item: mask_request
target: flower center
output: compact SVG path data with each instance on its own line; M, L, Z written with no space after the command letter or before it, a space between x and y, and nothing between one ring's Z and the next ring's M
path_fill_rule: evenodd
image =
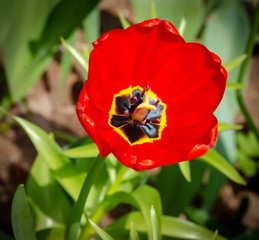
M161 138L161 134L163 130L166 125L166 104L161 101L154 92L152 92L147 85L143 90L140 86L132 87L130 86L129 88L121 90L119 93L114 95L114 97L109 114L110 115L108 121L109 125L127 141L130 145L141 144L147 142L152 142Z
M130 99L131 105L131 109L135 109L134 110L132 114L125 113L125 116L129 115L133 121L136 121L143 125L144 125L146 121L146 117L150 110L153 111L157 110L156 109L156 107L159 102L159 101L154 104L150 104L149 96L147 94L148 89L149 91L149 86L146 86L143 91L141 95L141 99L139 101L135 96ZM134 102L138 100L138 102L136 107L134 107ZM144 98L144 102L143 100Z

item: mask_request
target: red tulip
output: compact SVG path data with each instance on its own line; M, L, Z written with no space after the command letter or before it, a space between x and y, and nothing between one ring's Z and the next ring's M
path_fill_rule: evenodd
M112 152L121 163L138 171L150 169L183 161L193 159L205 154L215 144L218 132L217 120L213 113L221 101L225 90L227 75L226 70L222 67L220 58L210 51L203 45L196 43L186 43L177 30L170 22L157 19L153 19L132 26L124 30L119 29L106 33L93 43L94 48L90 56L88 79L81 90L77 105L77 113L80 121L86 131L98 146L101 156L105 156Z

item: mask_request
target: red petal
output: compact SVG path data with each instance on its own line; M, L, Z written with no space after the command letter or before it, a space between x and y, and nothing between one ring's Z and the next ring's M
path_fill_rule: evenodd
M184 42L183 38L179 34L175 27L167 21L163 21L158 19L152 19L139 24L134 25L126 29L126 31L130 32L134 38L136 43L136 47L137 55L135 61L133 77L132 81L132 85L135 86L139 85L144 88L145 86L150 84L155 77L159 71L160 67L171 49L176 48L179 44L183 44ZM152 21L157 20L154 22Z
M107 144L98 133L100 131L106 131L111 129L111 127L107 124L109 115L103 113L97 110L93 105L89 98L88 93L89 82L87 81L86 81L80 93L77 104L76 109L79 120L85 130L92 139L96 144L100 152L100 153L103 157L109 154L110 153L110 149Z
M162 139L155 141L152 143L147 143L131 146L118 134L114 131L109 131L101 133L104 138L109 144L112 152L118 159L121 163L138 171L151 169L157 167L171 164L186 160L189 160L202 155L206 153L215 143L217 135L217 120L213 114L209 119L201 124L194 127L181 129L166 127L162 133ZM197 149L198 146L202 146L204 149Z
M205 120L207 117L213 113L220 102L224 94L226 82L226 75L222 73L223 68L219 62L214 60L213 55L205 47L200 44L192 43L188 43L177 46L179 47L173 49L165 60L151 86L151 90L156 93L159 98L168 105L167 112L167 126L182 127L194 126Z
M184 160L191 160L195 158L197 158L201 156L206 154L210 148L211 148L216 144L216 140L218 135L218 125L217 123L211 131L209 137L210 138L206 141L202 143L197 143L191 150L184 158Z
M136 25L139 26L148 27L152 27L157 26L160 22L161 24L162 20L158 18L154 18L156 19L152 19L144 21L135 25L133 26L137 26Z
M212 55L214 61L221 64L222 61L220 60L222 59L218 58L220 57L215 54L216 53L210 52Z
M202 155L206 153L211 147L215 145L217 136L217 120L215 116L211 115L208 119L200 124L193 127L183 128L179 128L167 127L163 130L162 135L162 140L155 142L159 147L169 151L171 149L173 156L170 160L162 160L161 165L167 165L186 160L190 160ZM199 146L206 147L206 150L202 149L196 151L196 155L193 154L194 148ZM173 155L175 154L181 157L177 158Z
M103 34L100 38L92 43L93 47L96 47L101 45L101 43L107 39L110 33L111 32L106 32L108 33Z
M89 93L92 101L99 110L108 113L110 109L113 95L118 93L123 89L127 89L131 84L133 87L139 85L144 88L152 80L159 70L160 66L170 50L171 49L177 47L179 43L183 44L184 40L180 37L178 31L168 22L157 19L134 25L125 30L114 30L104 35L97 40L93 44L95 47L91 54L89 64L89 73L88 78L91 91Z
M221 60L215 53L211 52L211 53L213 57L214 61L221 64L222 61ZM222 66L220 70L224 76L225 80L227 80L228 73L227 73L226 69Z
M128 89L132 82L132 78L134 61L136 57L136 49L134 41L130 33L123 30L114 30L103 36L94 43L95 48L92 52L90 56L88 82L89 80L89 95L94 105L100 110L106 113L110 112L110 109L114 94L119 93L123 89Z
M119 134L114 131L108 131L102 133L102 135L109 145L111 149L111 151L118 160L124 165L128 167L132 168L137 171L152 169L161 165L160 163L162 158L167 158L172 157L172 152L159 148L156 144L152 143L147 143L138 145L130 146L128 142L122 138Z
M173 25L173 24L168 21L159 19L158 18L154 18L156 19L147 20L138 24L137 24L131 27L135 28L133 27L137 26L150 27L154 27L160 24L160 23L165 24L161 26L163 26L170 32L176 34L180 36L179 32L178 31Z

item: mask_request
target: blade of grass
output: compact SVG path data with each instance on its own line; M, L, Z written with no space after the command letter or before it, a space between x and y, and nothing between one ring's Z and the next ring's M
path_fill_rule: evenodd
M212 149L210 149L208 153L200 158L201 159L216 168L230 179L235 182L242 185L246 185L246 182L227 160L222 157L219 153Z
M225 123L218 123L218 130L219 132L229 130L239 130L243 129L243 125L236 125Z
M242 55L236 58L235 58L232 60L223 65L227 71L228 73L235 69L244 62L244 61L247 57L247 55L246 54L242 54Z
M154 206L154 205L151 206L150 215L151 220L152 236L152 240L161 240L161 232L159 223L157 218L156 213Z
M182 37L184 37L184 35L186 27L186 18L183 16L181 20L179 28L179 32Z
M120 22L123 28L124 29L125 29L131 26L131 25L126 19L122 13L121 9L119 9L117 10Z
M151 3L151 18L157 18L158 16L156 8L156 5L154 0L152 0Z
M187 182L191 182L191 174L190 165L189 161L186 161L178 163L178 165L180 169L180 170Z
M88 72L88 64L86 60L87 59L84 59L82 55L72 46L62 37L60 39L62 43L65 47L71 54L81 66L85 71L87 74Z
M134 226L134 224L135 223L131 222L130 229L130 240L140 240L139 237L139 236Z
M90 219L88 219L88 220L90 224L98 235L100 237L101 237L102 240L113 240L113 239L110 235L97 225Z
M61 59L61 69L59 81L58 92L58 100L60 101L63 94L63 93L67 78L72 68L73 64L72 58L70 52L66 51L65 50L62 54ZM70 45L74 45L75 44L78 37L78 31L74 31L71 35L67 41L68 41Z
M229 90L235 90L244 88L245 85L241 83L237 83L227 82L226 85L226 89Z

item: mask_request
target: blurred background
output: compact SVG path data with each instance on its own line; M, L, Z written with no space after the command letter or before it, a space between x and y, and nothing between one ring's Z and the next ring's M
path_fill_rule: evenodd
M28 120L48 132L53 132L56 139L62 145L84 136L85 133L78 121L75 111L75 106L79 92L87 75L82 66L75 61L60 39L62 37L87 59L92 48L91 43L104 33L117 28L123 28L119 16L133 24L156 16L171 21L178 29L184 16L186 23L184 37L187 42L200 42L219 56L224 64L244 53L257 1L247 0L145 0L43 0L0 0L0 105L13 114ZM248 186L241 186L232 182L215 169L207 169L200 163L192 163L192 182L188 184L174 165L161 170L156 185L161 195L164 213L173 216L182 216L194 222L212 229L218 228L224 236L234 239L259 239L259 176L258 172L259 148L255 136L247 125L244 117L240 112L236 99L235 90L228 90L216 114L220 122L243 124L244 128L238 132L227 131L220 134L216 148L225 158L235 166L247 182ZM11 222L11 205L13 195L18 184L25 183L36 155L36 150L26 134L15 124L0 113L0 231L12 235ZM243 91L245 103L258 129L259 126L259 37L258 32L253 55L246 73ZM236 68L229 75L228 81L236 83L240 69ZM171 181L175 184L166 184Z

